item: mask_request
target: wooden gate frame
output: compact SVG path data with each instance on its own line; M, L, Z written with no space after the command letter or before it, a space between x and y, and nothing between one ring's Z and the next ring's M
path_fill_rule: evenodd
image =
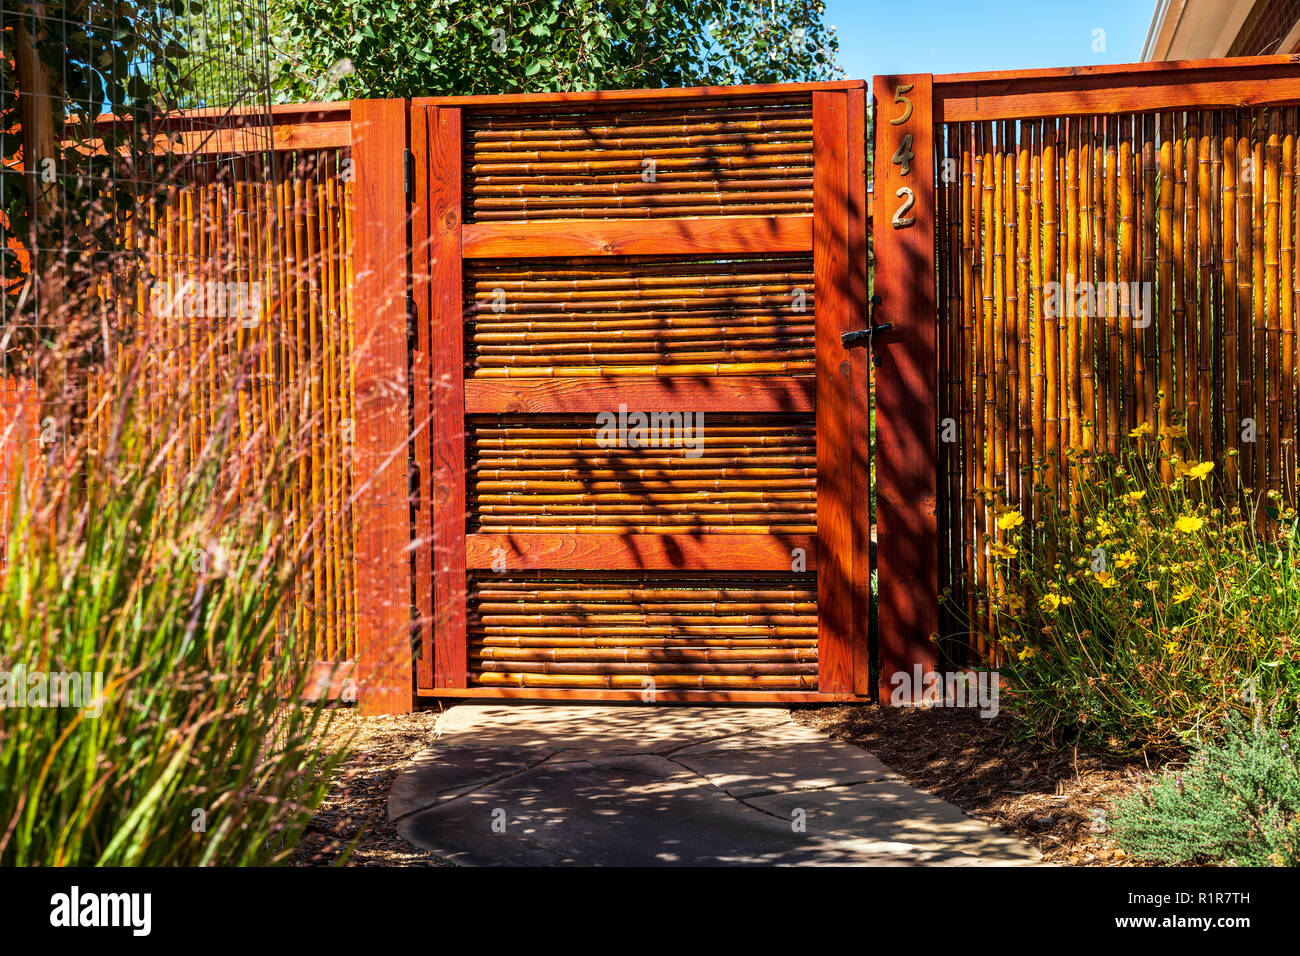
M418 98L410 101L412 189L411 248L416 343L410 368L413 420L430 424L414 441L416 618L420 651L414 662L416 695L637 700L638 692L617 690L559 690L469 687L466 648L466 575L490 566L495 549L506 548L512 567L566 569L589 567L638 569L789 570L791 546L805 546L819 582L819 686L817 692L659 691L657 700L792 701L865 699L871 695L867 628L870 574L868 407L870 359L865 349L845 350L840 335L867 323L865 83L848 82L590 93ZM546 535L465 535L464 415L479 412L592 412L603 410L615 394L651 409L658 400L713 411L817 411L818 534L804 541L770 536ZM661 252L666 236L685 252L724 255L763 252L812 254L819 293L815 319L818 376L813 380L744 377L652 379L463 381L462 324L437 318L461 313L461 258L627 255ZM790 92L809 92L814 112L814 215L760 216L567 222L559 235L553 222L461 223L461 114L462 108L731 98ZM358 307L358 320L377 320Z

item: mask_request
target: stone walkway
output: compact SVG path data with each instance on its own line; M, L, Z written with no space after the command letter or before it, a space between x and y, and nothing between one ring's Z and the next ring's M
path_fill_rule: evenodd
M396 780L389 798L389 814L403 838L460 865L1021 865L1037 863L1040 855L1031 847L968 816L953 805L911 787L868 752L792 722L784 709L642 706L514 705L457 704L439 718L436 744L417 756Z

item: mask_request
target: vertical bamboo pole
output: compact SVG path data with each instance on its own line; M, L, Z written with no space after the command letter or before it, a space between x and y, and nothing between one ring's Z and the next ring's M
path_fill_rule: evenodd
M1059 505L1059 450L1058 375L1059 371L1057 323L1059 317L1048 313L1052 310L1046 310L1040 324L1045 346L1043 352L1044 390L1043 400L1045 409L1044 438L1045 479L1051 498ZM1045 123L1041 158L1042 174L1042 223L1043 245L1042 261L1043 281L1045 286L1057 281L1057 254L1058 234L1056 190L1057 176L1056 123L1050 120Z
M1252 139L1253 181L1252 297L1254 301L1254 364L1253 371L1254 387L1253 406L1257 438L1254 459L1254 477L1253 486L1257 496L1262 496L1268 487L1268 445L1273 439L1269 432L1268 413L1268 362L1267 358L1268 336L1266 294L1267 285L1266 266L1265 204L1266 184L1264 130L1258 127ZM1256 122L1262 127L1264 119L1257 114ZM1264 515L1261 507L1256 514Z
M980 515L981 548L984 553L982 584L985 595L991 595L994 582L992 563L987 556L988 546L995 538L996 522L990 504L995 501L995 449L997 444L996 401L997 392L995 319L993 297L995 243L1000 233L993 218L994 179L995 173L994 162L993 125L986 122L980 126L981 148L981 219L983 236L980 242L982 276L980 333L982 346L982 362L980 370L980 387L982 396L983 442L983 468ZM988 601L984 610L985 626L992 631L992 603Z
M1295 506L1296 455L1295 402L1296 396L1295 263L1296 117L1296 107L1287 107L1282 116L1284 138L1281 145L1280 252L1280 327L1281 445L1282 453L1280 479L1285 501L1290 506Z
M1029 249L1031 233L1030 211L1031 199L1031 152L1026 142L1027 124L1022 124L1017 141L1016 161L1017 165L1016 217L1018 229L1016 236L1016 274L1017 392L1017 423L1019 432L1016 481L1018 490L1015 504L1032 519L1033 410L1031 402L1030 291L1031 273ZM1027 469L1030 478L1024 477Z
M1211 115L1206 113L1200 117L1197 151L1198 280L1197 284L1199 320L1197 324L1197 391L1199 400L1196 449L1199 460L1212 459L1214 390L1212 377L1215 335L1213 307L1213 245L1215 237L1212 231L1213 198L1210 139L1211 131Z
M1181 147L1184 173L1183 220L1182 300L1183 304L1182 323L1179 333L1184 402L1184 421L1188 446L1194 450L1199 444L1200 395L1197 377L1197 328L1199 311L1197 294L1198 217L1198 168L1197 159L1198 119L1196 113L1190 113L1186 119Z
M1139 292L1143 307L1154 306L1154 295L1148 300L1146 293L1155 289L1157 277L1157 250L1156 214L1157 198L1155 139L1156 115L1141 116L1141 150L1142 178L1141 205L1142 225L1140 247L1142 256L1141 285ZM1139 421L1155 424L1158 405L1158 363L1156 317L1147 309L1142 318L1139 334L1143 387L1140 391Z
M1112 293L1120 279L1119 267L1120 249L1119 235L1120 217L1119 159L1120 153L1119 118L1111 115L1107 120L1107 136L1105 154L1105 279L1108 291L1104 298L1099 296L1098 308L1105 317L1104 326L1106 330L1106 449L1111 456L1117 454L1119 447L1121 375L1120 353L1121 347L1117 297Z
M1080 383L1079 351L1080 319L1075 292L1079 284L1080 188L1079 184L1080 122L1076 117L1068 121L1065 154L1065 259L1062 281L1067 291L1063 317L1066 330L1066 343L1063 353L1065 372L1063 381L1068 422L1069 474L1072 506L1079 503L1079 477L1075 453L1081 442Z
M1117 162L1117 180L1119 196L1118 233L1118 273L1120 285L1114 326L1120 334L1120 361L1122 416L1118 429L1112 422L1111 454L1118 454L1125 434L1136 426L1137 389L1140 383L1137 361L1141 349L1135 349L1135 336L1131 290L1135 277L1136 250L1135 245L1135 186L1134 151L1132 139L1132 117L1120 117L1120 127Z
M1007 444L1006 424L1008 375L1007 337L1006 266L1007 259L1005 211L1005 123L994 124L992 209L993 219L991 223L993 288L992 310L993 320L992 359L994 375L994 389L992 406L994 443L993 452L993 468L994 484L1000 497L1005 493L1006 482ZM1003 536L995 521L989 530L994 539L1000 541Z
M1081 281L1091 287L1095 279L1095 254L1097 203L1095 185L1095 117L1086 117L1082 122L1079 163L1080 195L1080 216L1079 233L1080 257L1079 272ZM1096 343L1097 325L1095 309L1087 309L1081 319L1080 374L1080 400L1083 418L1082 429L1082 446L1087 458L1092 459L1096 449L1097 410L1096 379Z
M1270 491L1280 491L1281 386L1280 377L1280 320L1279 297L1280 259L1279 251L1281 199L1280 194L1281 151L1279 111L1276 107L1267 110L1268 134L1265 149L1265 233L1263 301L1267 327L1266 364L1268 423L1267 434L1268 463L1266 488Z
M1245 431L1245 420L1254 416L1252 377L1254 345L1253 312L1253 248L1254 240L1253 217L1255 181L1252 145L1252 112L1238 111L1236 155L1238 183L1236 221L1236 274L1238 369L1238 400L1239 418L1234 425L1240 437ZM1242 489L1254 486L1256 441L1243 441L1240 469Z
M1237 201L1239 168L1237 160L1236 113L1230 110L1226 115L1223 148L1222 252L1224 297L1224 381L1223 391L1225 440L1224 482L1229 494L1235 494L1240 478L1241 453L1242 449L1238 395L1239 343L1237 281Z
M961 143L961 245L962 267L961 405L963 533L964 564L966 575L963 581L967 623L976 621L976 592L978 585L976 557L979 547L976 530L976 489L978 478L975 467L981 453L978 441L979 428L975 419L979 406L975 395L978 297L976 293L976 219L978 207L978 181L974 127L968 124L959 128Z
M1211 459L1219 464L1214 475L1213 485L1218 489L1222 489L1224 442L1223 420L1224 400L1224 350L1222 260L1223 154L1222 146L1224 118L1220 110L1211 113L1210 156L1210 194L1211 206L1208 211L1210 236L1206 257L1210 264L1209 307L1212 329L1210 340L1212 355L1212 400L1209 423L1212 439L1210 450Z

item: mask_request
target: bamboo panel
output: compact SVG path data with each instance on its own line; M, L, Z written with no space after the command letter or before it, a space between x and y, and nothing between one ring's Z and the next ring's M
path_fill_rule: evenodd
M625 105L616 112L587 106L543 109L522 117L519 112L466 111L463 128L465 223L498 221L806 214L812 211L812 112L810 96L805 94L686 106L670 102Z
M816 456L814 423L809 415L766 415L648 413L645 422L627 418L621 434L615 417L599 422L594 416L530 415L469 416L466 441L469 472L468 523L471 533L622 533L692 534L814 533L816 528Z
M620 375L717 374L811 374L813 370L814 294L812 260L776 258L702 262L671 260L581 262L565 265L467 263L465 268L466 374L473 377L598 377Z
M592 688L815 689L817 669L816 583L814 574L541 572L524 575L501 575L484 572L471 575L469 635L470 686L492 686Z
M351 511L352 492L351 447L354 415L350 181L343 153L276 153L274 161L255 155L197 167L155 207L145 254L158 285L140 297L153 303L144 324L151 341L151 364L140 390L150 440L161 445L175 429L183 436L172 448L168 474L179 482L212 434L232 419L235 448L285 440L296 450L278 509L300 540L304 560L284 626L298 628L321 660L339 661L356 657L355 555ZM202 290L207 298L183 309L158 307L159 289L165 298L187 288ZM263 464L255 454L245 463L249 488L261 479ZM178 401L188 414L176 415Z
M955 620L986 621L986 598L1001 587L989 550L1002 540L995 518L1007 509L1022 511L1027 534L1048 500L1069 505L1100 464L1140 441L1160 442L1166 479L1174 477L1169 455L1216 464L1212 482L1219 496L1251 509L1266 527L1282 505L1295 505L1297 385L1297 139L1300 117L1291 106L949 124L937 127L937 159L950 158L955 175L939 184L940 422L952 419L957 437L943 452L945 571Z

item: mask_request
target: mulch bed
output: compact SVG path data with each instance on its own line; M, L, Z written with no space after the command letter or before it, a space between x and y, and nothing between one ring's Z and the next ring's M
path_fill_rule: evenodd
M333 748L353 734L351 755L339 769L326 797L296 850L295 866L336 866L344 853L351 847L346 866L442 866L448 863L402 840L387 819L387 800L392 783L406 762L432 742L438 710L428 710L406 715L361 717L351 708L340 710L325 740L326 748Z
M1135 790L1140 779L1159 767L1157 758L1124 758L1064 750L1050 751L1036 742L1017 738L1015 724L1006 716L982 720L974 710L955 708L901 708L863 705L800 708L791 712L795 720L871 751L910 784L950 802L970 814L1037 847L1049 862L1073 865L1141 865L1117 848L1104 828L1104 815L1112 801Z

